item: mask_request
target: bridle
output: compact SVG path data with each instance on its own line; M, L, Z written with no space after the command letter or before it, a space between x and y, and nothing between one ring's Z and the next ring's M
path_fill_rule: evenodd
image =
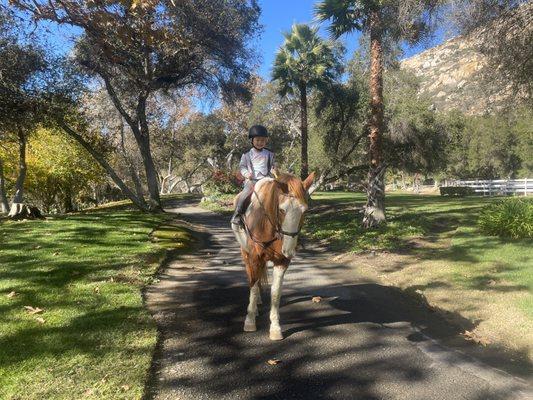
M270 245L279 239L282 239L282 236L288 236L294 238L300 234L303 224L303 214L301 218L297 232L288 232L282 229L280 223L274 223L271 219L264 206L258 194L254 188L253 194L256 198L258 202L260 207L265 215L267 219L274 228L275 234L273 238L267 241L260 241L255 238L243 218L243 222L246 232L252 241L265 249L273 252L284 258L288 258L269 247ZM297 198L295 196L289 193L288 194L282 193L281 196L293 198ZM280 221L280 212L278 207L277 219Z

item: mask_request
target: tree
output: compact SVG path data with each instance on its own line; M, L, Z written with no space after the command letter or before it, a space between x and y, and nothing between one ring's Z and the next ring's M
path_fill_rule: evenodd
M101 168L87 152L76 142L71 138L59 132L46 129L38 129L32 136L28 143L28 169L27 188L28 196L46 212L58 211L63 212L71 212L77 210L86 202L84 199L92 197L91 187L100 185L106 181Z
M394 43L405 41L410 44L419 43L431 30L431 17L440 1L436 0L417 1L413 0L324 0L316 5L316 14L319 20L324 21L331 20L330 31L333 36L337 38L346 33L356 30L362 31L370 36L370 116L368 125L370 142L369 146L370 170L368 175L367 200L363 222L364 226L369 227L375 226L385 222L385 198L383 177L386 165L383 161L381 145L384 123L383 90L383 46L386 41Z
M51 21L80 28L83 32L76 42L74 57L76 62L90 78L97 78L102 81L114 105L126 123L136 142L143 165L149 194L149 209L160 209L158 176L151 153L151 133L147 119L147 104L149 97L161 91L178 90L197 85L213 90L217 89L230 90L247 77L252 53L247 46L247 42L258 29L259 8L255 0L243 1L237 0L131 1L112 0L108 1L12 0L13 4L26 11L37 21ZM63 119L60 124L70 135L78 140L84 137ZM121 184L121 188L131 199L136 197L131 190ZM102 163L102 158L94 151L93 155ZM106 166L106 170L112 175L112 171Z
M386 128L384 137L385 159L389 166L402 172L418 174L429 174L441 171L445 168L446 156L446 149L449 143L449 138L445 124L441 122L438 116L432 108L430 99L418 97L419 85L417 77L408 71L391 69L384 74L384 86L385 120Z
M447 176L454 178L465 179L481 178L486 179L504 179L530 176L532 170L531 157L533 146L533 131L532 127L533 114L528 108L518 108L512 112L483 116L468 116L456 111L445 114L439 117L449 133L449 144L446 149L447 166L446 170Z
M301 144L301 176L304 180L308 175L308 118L307 114L308 104L308 92L313 88L320 88L333 81L340 72L340 49L330 42L324 41L318 36L318 29L304 24L293 24L291 32L285 34L285 41L276 55L272 73L272 79L279 82L279 92L282 97L288 94L296 94L300 99Z
M343 83L336 83L330 86L329 90L318 94L314 106L314 131L320 136L320 146L324 154L322 165L318 168L321 172L313 187L354 175L359 175L362 170L368 170L368 164L362 156L361 145L366 143L366 131L365 120L367 115L368 91L365 86L365 75L356 55L347 68L349 75L347 81ZM317 155L313 155L313 159L317 159Z
M23 44L19 43L16 33L10 28L12 22L7 15L2 13L0 20L0 87L0 135L5 140L15 140L18 146L18 175L16 180L13 199L9 216L15 218L25 209L22 204L24 200L24 185L27 173L26 156L26 148L28 137L31 133L42 120L43 115L42 102L44 94L43 81L43 75L46 71L47 64L45 59L43 50L37 46ZM6 209L7 203L3 173L3 167L0 176L0 196L2 200L2 208Z

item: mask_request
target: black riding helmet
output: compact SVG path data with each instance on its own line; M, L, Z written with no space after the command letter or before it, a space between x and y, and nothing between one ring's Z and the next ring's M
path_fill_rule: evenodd
M249 139L253 139L255 137L269 137L268 132L266 128L264 126L260 125L253 125L249 130L248 135Z

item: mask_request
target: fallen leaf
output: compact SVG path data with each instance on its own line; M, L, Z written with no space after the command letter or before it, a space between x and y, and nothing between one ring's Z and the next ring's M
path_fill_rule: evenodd
M53 256L57 256L61 253L59 252L55 252L54 251Z
M94 390L92 389L88 389L84 392L84 396L91 396L94 392Z
M42 246L38 245L37 245L32 248L35 250L37 250L42 248Z
M314 296L312 299L313 304L314 303L318 303L322 301L322 297L318 296Z
M280 363L281 361L278 359L269 359L267 362L267 364L272 365L276 365Z
M100 294L100 290L98 286L97 285L94 289L94 291L96 294Z
M39 323L44 324L46 322L44 318L40 317L36 317L36 319Z
M128 385L122 385L121 388L122 389L125 391L129 390L130 388L130 386Z
M29 313L30 314L35 314L43 312L45 310L38 308L40 307L35 307L35 308L31 306L24 306L24 307Z
M483 338L479 336L474 332L466 330L464 330L466 331L460 334L467 340L472 341L477 344L479 344L483 346L486 346L491 343L488 339Z
M7 295L8 298L12 298L16 296L18 295L16 294L19 294L14 291L13 291L8 294Z

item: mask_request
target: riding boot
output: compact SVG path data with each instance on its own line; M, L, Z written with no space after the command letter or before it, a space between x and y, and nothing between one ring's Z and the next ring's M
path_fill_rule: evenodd
M244 216L247 207L246 202L252 194L254 186L254 181L247 180L244 186L243 190L239 195L234 213L231 220L231 224L234 224L238 226L242 229L244 228Z
M237 208L234 213L231 219L231 223L237 225L241 228L244 228L244 225L242 213Z

